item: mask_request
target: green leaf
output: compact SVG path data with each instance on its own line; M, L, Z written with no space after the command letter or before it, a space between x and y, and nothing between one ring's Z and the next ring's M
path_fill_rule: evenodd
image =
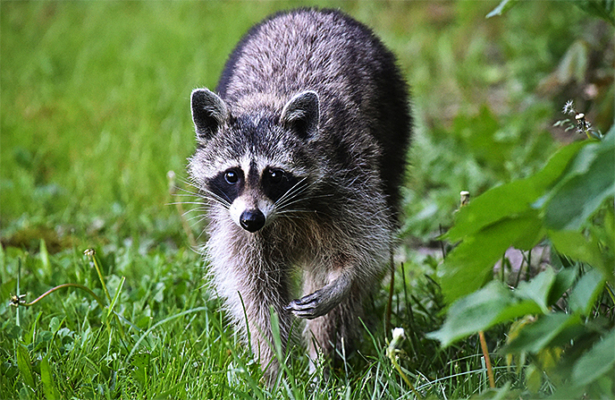
M34 389L35 387L34 379L32 373L31 361L30 357L29 352L26 346L19 342L16 347L17 353L17 362L19 371L22 378L27 385Z
M597 343L574 364L572 372L572 384L576 386L584 386L596 380L611 370L615 364L614 350L615 348L615 330L611 330L601 341Z
M519 1L517 0L502 0L496 8L489 13L487 14L486 18L490 18L495 16L499 16L509 9L516 3Z
M496 388L484 390L483 392L478 395L474 395L470 398L473 400L504 400L511 399L511 392L514 392L511 388L511 383L512 382L508 381L501 386Z
M497 134L501 127L495 114L490 110L487 105L481 106L478 114L473 116L463 115L458 115L454 120L452 134L460 139L465 150L480 162L490 166L495 169L502 168L502 160L510 159L510 154L515 145L514 141L508 141L498 136Z
M579 313L583 315L587 315L590 313L594 303L604 286L605 279L601 273L594 269L590 269L586 274L582 276L573 289L569 298L569 303L570 307L575 313Z
M113 312L113 310L118 299L121 293L121 291L125 281L125 277L123 275L117 288L108 310L107 316L110 316Z
M489 328L499 323L529 314L540 313L541 309L534 301L528 300L522 301L513 296L512 292L499 281L492 281L483 288L455 302L450 308L447 314L447 318L440 330L427 334L428 338L439 340L444 348L454 342L470 335Z
M529 282L521 282L514 293L518 297L524 299L531 300L535 302L545 314L549 312L548 305L549 307L549 294L555 281L556 273L550 268L548 268L536 276Z
M535 366L534 364L530 364L525 371L525 381L526 385L530 391L530 392L534 393L538 393L542 382L542 371Z
M167 400L170 398L177 398L179 397L175 394L181 389L185 389L186 385L190 382L184 381L180 381L180 382L174 385L170 388L162 392L155 394L157 395L151 399L154 400Z
M146 352L134 355L132 359L131 363L134 368L132 373L135 379L142 387L146 387L149 375L150 353Z
M595 212L605 199L615 196L615 179L613 173L615 169L615 126L601 142L588 144L577 154L571 167L561 179L559 184L554 188L545 206L545 225L552 229L563 230L576 230L580 228L583 222Z
M536 212L530 212L516 218L505 218L481 230L473 236L467 238L448 255L441 267L444 272L440 280L446 301L451 302L480 288L491 276L493 267L509 247L514 246L523 249L531 249L542 237L541 223Z
M501 350L503 354L526 352L537 353L543 349L550 346L560 335L576 333L577 328L581 325L580 316L575 314L554 313L542 316L533 324L527 326L522 329L518 336Z
M39 256L41 260L42 268L45 274L47 274L51 275L53 272L51 268L49 258L49 254L47 249L45 240L41 238L40 241Z
M555 72L559 82L566 84L574 80L581 81L583 80L588 68L588 61L590 49L589 45L585 40L577 39L568 49L566 53L560 62Z
M54 400L59 398L58 393L53 383L53 376L49 364L48 357L44 357L41 361L40 365L41 379L43 385L43 389L46 399L50 400Z
M273 343L276 355L279 361L282 363L284 362L284 355L282 351L282 347L279 321L279 317L273 306L270 306L271 323L271 327L273 339Z
M455 226L449 230L445 237L454 242L471 235L500 220L527 212L538 199L557 179L563 172L571 160L586 143L582 142L576 142L562 148L552 156L544 168L536 174L528 178L511 182L491 189L476 198L460 209L456 216Z
M612 0L578 0L572 3L589 14L603 19L608 22L615 27L615 2Z
M550 306L556 303L567 290L572 287L577 278L579 270L580 269L576 266L572 267L562 269L556 274L554 283L551 287L548 298L548 305Z
M605 276L608 272L602 258L602 251L597 241L594 237L586 238L582 233L575 231L548 231L548 236L556 250L560 253L574 260L586 263L601 270Z

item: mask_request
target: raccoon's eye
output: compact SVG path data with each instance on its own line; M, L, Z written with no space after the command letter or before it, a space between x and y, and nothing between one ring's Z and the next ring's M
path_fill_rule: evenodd
M227 183L232 185L237 183L239 179L239 176L237 172L232 170L230 170L225 173L224 177Z
M284 171L283 171L279 169L272 169L267 171L269 181L273 184L276 184L281 182L284 176Z

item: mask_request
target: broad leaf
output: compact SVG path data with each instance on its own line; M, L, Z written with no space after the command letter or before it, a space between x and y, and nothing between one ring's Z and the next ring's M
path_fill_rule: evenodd
M579 269L575 266L576 267L563 268L556 274L555 279L551 288L549 295L547 304L550 306L556 303L567 290L572 287L578 275Z
M444 272L441 278L443 292L447 301L451 302L478 289L491 277L493 266L502 256L509 247L514 246L524 249L531 249L541 238L541 223L534 211L515 218L505 218L483 229L474 235L467 238L448 255L441 268Z
M448 311L447 318L440 330L429 333L426 337L439 340L444 348L456 341L482 330L485 330L499 323L529 314L540 313L542 309L533 301L529 300L521 301L517 298L499 281L492 281L483 288L455 302Z
M576 142L561 149L552 156L544 168L536 174L528 178L511 182L491 189L473 200L467 205L461 208L456 216L455 226L449 230L445 237L451 241L455 242L472 235L497 221L524 213L531 209L533 205L557 179L564 171L570 161L585 144L584 142Z
M579 229L582 223L597 210L606 198L615 196L615 180L613 172L615 168L615 126L601 142L588 144L578 153L569 171L562 177L561 182L554 190L546 204L545 213L545 225L553 229L564 230L574 230Z
M551 268L547 268L547 269L535 277L529 282L521 282L518 287L514 292L517 297L534 301L541 309L545 314L549 312L548 305L549 307L549 294L554 283L556 274Z
M31 360L28 349L24 344L18 343L16 346L18 368L23 379L25 383L34 389L35 387L34 379L32 373Z
M548 231L548 236L556 250L560 253L574 260L583 262L599 269L605 274L607 273L606 268L603 262L600 248L598 243L593 237L587 238L580 232L572 231Z
M529 352L536 353L549 346L561 335L566 335L575 336L577 330L581 325L581 321L579 315L573 314L555 313L542 316L533 324L526 326L513 341L504 347L501 351L503 354L510 353Z
M611 330L603 340L597 343L575 363L572 372L572 384L576 386L584 386L594 381L614 368L615 362L614 351L615 353L615 330Z
M592 308L597 297L603 289L604 285L605 279L601 273L594 269L590 269L577 283L570 294L569 301L570 308L576 313L579 313L583 315L588 315Z
M41 360L40 365L41 379L43 386L43 391L47 400L54 400L59 398L57 390L55 388L53 381L53 375L51 369L49 365L48 357L46 357Z

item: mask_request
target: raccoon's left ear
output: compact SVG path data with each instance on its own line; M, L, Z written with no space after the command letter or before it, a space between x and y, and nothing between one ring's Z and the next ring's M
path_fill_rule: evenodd
M319 100L318 95L315 91L308 90L295 95L284 107L280 119L282 126L292 130L300 137L305 140L312 140L317 136L319 119Z

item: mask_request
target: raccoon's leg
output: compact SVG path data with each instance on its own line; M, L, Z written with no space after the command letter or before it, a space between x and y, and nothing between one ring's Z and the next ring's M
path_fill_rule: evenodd
M265 375L264 379L270 382L275 379L279 371L279 364L275 354L271 320L271 307L278 316L282 352L285 352L291 325L291 316L289 311L285 309L285 305L290 301L289 278L285 268L279 263L266 262L261 252L250 253L247 246L243 247L243 255L233 247L217 247L219 236L211 236L215 239L210 239L210 253L213 261L211 265L217 290L225 299L226 306L235 324L249 341L253 354L260 362L263 371Z
M242 321L247 317L251 348L254 354L260 362L264 375L264 380L270 383L278 376L280 366L276 356L272 329L271 308L278 316L281 345L283 355L285 352L290 330L291 320L289 311L284 308L289 299L287 279L272 279L273 273L262 272L266 276L254 277L243 282L243 287L238 290L245 309L245 318L242 314Z
M277 300L274 305L271 298L268 296L253 298L249 298L244 298L245 309L249 331L251 348L256 358L260 361L261 367L264 373L264 378L266 382L272 382L277 376L279 372L280 366L274 350L275 348L271 322L271 315L270 304L278 316L282 349L283 355L286 349L290 327L290 316L288 312L281 307L283 301Z
M350 349L357 333L360 331L357 326L359 318L362 314L362 297L361 292L352 287L349 277L343 274L328 284L325 280L320 280L315 276L307 273L304 280L304 293L311 293L300 300L296 300L292 303L299 303L296 308L301 308L301 311L292 311L299 316L308 315L305 328L304 335L307 345L310 358L310 371L314 372L320 352L326 358L336 352L343 354ZM326 310L322 315L316 317L314 310L319 313ZM310 304L315 305L314 307L305 306Z

